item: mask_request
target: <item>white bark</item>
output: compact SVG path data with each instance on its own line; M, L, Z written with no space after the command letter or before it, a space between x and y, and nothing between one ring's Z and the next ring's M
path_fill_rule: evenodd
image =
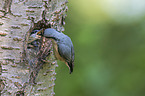
M64 26L64 19L66 15L67 7L66 5L67 1L65 0L0 0L0 95L3 96L53 96L54 94L54 87L55 83L54 82L56 73L55 72L55 67L58 67L57 63L54 58L52 54L46 58L51 62L46 64L42 64L42 61L38 60L38 53L42 52L43 51L38 52L36 52L40 50L27 49L27 43L29 36L30 32L34 29L38 29L47 28L51 27L56 29L59 31L64 31L63 24ZM37 69L36 67L42 67L38 65L41 63L43 67L39 71L35 81L37 84L35 85L30 82L32 78L31 77L32 72L36 70ZM47 46L50 48L51 44L49 40L45 38L42 38L41 41L45 41L42 43L44 44L43 49ZM34 61L34 65L35 67L31 67L32 60L37 62L36 66ZM51 52L51 51L47 49L47 51Z

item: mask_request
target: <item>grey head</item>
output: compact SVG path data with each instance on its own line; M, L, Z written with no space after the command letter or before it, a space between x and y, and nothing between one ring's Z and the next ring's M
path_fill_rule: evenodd
M60 32L59 32L52 28L47 28L49 29L45 29L44 33L44 37L53 38L58 37Z
M57 43L63 43L69 45L67 46L72 45L72 41L71 41L70 37L69 37L61 32L59 32L52 28L49 28L45 30L44 33L44 37L51 38L57 41Z

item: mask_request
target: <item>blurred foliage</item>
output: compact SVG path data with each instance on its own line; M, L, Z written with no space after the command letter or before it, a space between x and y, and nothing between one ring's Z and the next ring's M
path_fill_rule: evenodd
M65 31L64 33L71 37L74 45L75 51L75 61L74 72L70 75L68 69L64 63L58 61L59 65L57 69L57 75L56 84L55 88L56 96L145 96L145 64L145 5L145 1L141 0L69 0L69 5L68 15L66 19Z

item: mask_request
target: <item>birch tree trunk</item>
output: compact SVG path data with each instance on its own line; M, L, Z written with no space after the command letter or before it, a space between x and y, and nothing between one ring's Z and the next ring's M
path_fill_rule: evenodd
M54 96L54 87L55 83L54 82L56 73L55 72L55 68L58 66L53 55L52 49L51 47L52 45L50 40L43 37L38 41L40 46L36 48L38 49L34 49L32 48L28 49L28 41L31 31L37 29L55 28L58 31L64 31L63 25L65 24L64 20L66 16L67 8L66 3L69 1L63 0L0 0L0 95L3 96Z

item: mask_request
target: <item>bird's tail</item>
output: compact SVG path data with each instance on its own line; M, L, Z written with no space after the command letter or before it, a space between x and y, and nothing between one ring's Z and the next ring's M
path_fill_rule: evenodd
M74 65L73 62L68 62L68 66L70 71L70 75L73 71L73 69Z

